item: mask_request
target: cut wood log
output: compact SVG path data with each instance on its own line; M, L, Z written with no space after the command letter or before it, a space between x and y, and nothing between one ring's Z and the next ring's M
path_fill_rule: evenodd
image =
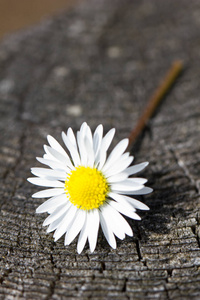
M200 2L195 0L141 1L117 0L86 0L68 11L27 30L16 33L3 41L0 47L0 174L1 178L0 201L0 299L138 299L200 299L200 198L200 105L199 86L200 70L199 66L200 52L199 34L200 26ZM123 241L117 240L117 250L110 249L101 233L94 253L90 254L88 247L78 256L76 249L76 241L66 248L63 238L54 243L52 233L48 234L42 225L45 215L35 215L35 209L45 200L41 199L32 199L31 195L39 189L27 182L26 178L30 176L30 168L38 165L34 157L42 155L47 134L51 134L61 142L60 132L71 126L76 132L84 120L94 129L101 122L107 132L112 126L118 130L113 144L128 136L138 119L150 96L171 64L176 58L184 61L186 68L171 92L167 96L150 122L137 152L134 153L136 162L150 161L150 165L141 175L149 179L148 185L155 191L142 199L151 209L147 212L138 212L142 218L141 222L128 220L134 230L134 238L126 237Z

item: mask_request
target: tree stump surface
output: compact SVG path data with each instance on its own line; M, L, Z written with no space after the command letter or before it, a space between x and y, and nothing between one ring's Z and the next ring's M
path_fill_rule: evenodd
M199 87L200 69L199 65L200 53L200 2L193 0L141 1L117 0L86 0L70 10L51 18L32 28L17 33L4 40L0 47L0 132L1 136L0 163L1 186L0 199L0 299L118 299L122 300L141 299L200 299L200 204L199 200L200 182L200 104ZM129 220L134 232L134 236L117 241L118 246L116 250L110 248L100 232L95 252L91 254L87 245L80 256L76 251L76 241L66 248L62 238L54 244L52 233L48 234L42 224L46 214L36 215L35 210L44 200L31 198L32 194L41 189L29 184L25 179L30 176L30 168L38 165L34 157L42 155L47 134L51 134L61 142L60 133L70 127L77 131L83 121L87 121L93 130L102 122L105 133L114 126L117 130L114 144L123 138L127 137L137 121L151 95L172 63L176 59L184 60L185 70L163 102L150 122L138 150L134 152L136 162L149 161L151 165L140 175L149 179L148 186L152 186L155 192L141 199L150 207L150 211L138 212L142 218L141 222Z

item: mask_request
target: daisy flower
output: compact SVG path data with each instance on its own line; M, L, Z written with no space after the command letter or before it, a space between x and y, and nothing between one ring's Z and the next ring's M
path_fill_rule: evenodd
M132 166L130 166L134 158L127 153L124 153L128 145L128 139L124 139L118 143L107 157L107 152L115 133L115 129L111 129L103 138L103 126L99 124L93 135L89 126L84 122L77 134L77 139L70 127L66 133L62 132L62 138L67 150L67 151L50 135L46 136L50 146L44 145L45 155L41 158L36 158L40 162L50 168L32 168L30 172L37 177L28 178L28 181L35 185L49 187L32 195L33 198L50 198L36 209L37 214L46 212L50 215L44 221L43 226L48 226L47 232L55 231L53 236L56 241L65 234L65 239L64 244L69 245L76 237L79 234L77 246L78 253L81 253L88 239L91 253L95 250L99 228L100 225L107 241L112 248L116 248L116 236L120 239L124 239L126 234L132 237L133 233L131 227L121 214L140 221L140 217L136 213L136 209L147 210L149 209L146 205L139 201L129 196L132 195L142 195L150 193L152 189L143 185L147 182L147 179L131 177L130 176L144 169L149 163L145 162Z

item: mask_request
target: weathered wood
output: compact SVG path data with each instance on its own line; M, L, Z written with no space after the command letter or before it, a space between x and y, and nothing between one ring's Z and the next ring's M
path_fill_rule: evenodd
M200 299L200 216L199 192L200 188L200 111L199 86L200 70L199 66L200 50L199 36L200 22L200 2L193 0L146 1L142 0L129 1L87 0L72 10L40 24L40 25L7 38L0 46L0 105L1 113L0 126L1 138L0 161L1 186L0 195L0 299L157 299ZM37 190L26 181L30 167L36 165L35 158L43 153L42 146L46 141L46 135L51 134L59 139L61 130L65 130L70 126L76 131L85 119L93 129L101 122L104 126L106 131L113 126L117 128L116 142L129 135L148 99L174 59L182 59L186 65L185 71L163 103L150 123L139 150L135 155L137 162L149 160L151 164L143 174L155 190L153 194L144 197L143 201L150 206L151 211L139 214L143 217L141 222L129 221L133 228L135 236L118 242L117 250L110 249L103 236L99 236L97 249L91 255L87 247L80 256L76 252L76 242L65 248L62 239L55 243L42 225L45 215L35 215L35 209L43 200L31 198L31 194Z

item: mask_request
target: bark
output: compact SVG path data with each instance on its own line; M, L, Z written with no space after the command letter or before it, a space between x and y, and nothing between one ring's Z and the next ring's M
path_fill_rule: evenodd
M200 2L193 0L146 1L142 0L128 1L86 0L69 11L47 20L28 30L19 32L5 39L0 46L0 130L1 134L0 165L1 184L0 199L0 299L131 299L200 299L200 215L199 193L200 189L200 111L199 86L200 70L199 66L200 52ZM185 64L185 71L163 102L150 122L140 145L134 153L136 162L149 161L151 165L140 175L149 178L148 185L154 188L154 192L142 199L151 209L147 212L139 212L143 220L139 222L129 220L134 232L134 238L126 237L124 241L117 240L118 247L115 251L109 247L101 233L95 252L91 255L87 246L80 256L76 251L76 240L68 247L63 246L63 237L55 244L51 234L46 234L46 229L42 225L45 215L35 215L35 208L45 200L31 198L31 194L40 189L26 182L26 178L30 176L30 167L38 165L34 158L43 154L42 145L46 143L46 135L51 134L60 141L60 132L71 126L76 132L84 120L94 129L100 123L104 124L105 132L114 126L118 130L114 143L128 136L151 95L174 59L182 59Z

